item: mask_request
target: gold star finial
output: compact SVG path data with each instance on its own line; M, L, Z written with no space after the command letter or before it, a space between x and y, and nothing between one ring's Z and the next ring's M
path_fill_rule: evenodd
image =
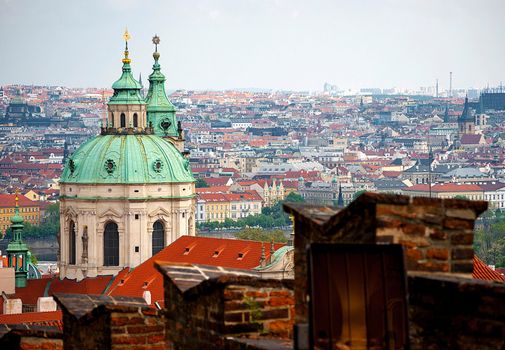
M157 52L157 46L158 46L160 42L160 38L159 38L156 33L155 35L152 39L152 41L155 46L155 52Z

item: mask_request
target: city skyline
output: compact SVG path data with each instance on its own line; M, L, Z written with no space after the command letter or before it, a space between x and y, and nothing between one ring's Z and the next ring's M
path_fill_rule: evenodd
M74 87L108 87L118 72L117 64L125 47L121 37L126 25L131 33L130 50L135 78L141 73L145 84L152 65L152 35L157 34L162 38L159 49L168 89L218 90L246 88L308 91L321 91L326 81L343 89L355 89L368 87L412 89L433 86L439 78L439 91L449 90L449 71L453 71L453 89L480 88L499 85L505 79L501 63L505 50L502 45L496 45L505 26L498 18L505 5L497 0L478 4L467 1L428 2L404 1L360 1L355 3L318 1L314 3L280 1L244 1L239 4L229 1L198 1L187 3L148 1L120 1L88 2L84 5L60 1L44 2L12 1L2 0L0 19L1 41L0 84L60 85ZM480 15L478 25L471 24L476 12Z

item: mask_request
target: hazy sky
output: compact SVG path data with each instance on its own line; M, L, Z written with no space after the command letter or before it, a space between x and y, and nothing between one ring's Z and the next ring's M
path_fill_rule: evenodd
M144 80L151 71L153 47L150 40L156 32L160 37L160 61L169 89L278 88L300 90L321 90L325 81L343 88L374 87L413 87L434 85L436 77L440 78L440 89L447 89L449 70L454 72L454 87L460 88L496 85L505 80L505 0L386 0L311 1L281 0L170 0L0 0L0 84L23 83L91 87L109 87L120 75L123 46L122 34L126 25L131 33L130 50L135 77L141 72Z

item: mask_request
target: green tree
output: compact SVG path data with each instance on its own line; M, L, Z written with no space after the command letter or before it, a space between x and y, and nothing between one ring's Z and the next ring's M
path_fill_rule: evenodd
M283 243L287 242L287 238L282 230L273 230L267 231L262 229L256 228L245 228L235 234L235 237L239 239L259 241L266 242L272 242Z
M461 195L457 195L453 198L456 199L468 200L469 199L465 196Z
M305 202L304 198L299 194L295 192L291 192L286 197L283 202Z
M482 227L476 230L475 229L474 244L474 250L477 256L487 264L501 267L505 267L505 218L501 212L497 211L494 212L490 210L482 215L480 219L479 218Z
M205 180L201 178L197 178L199 179L196 179L195 186L197 188L205 188L209 187L209 186Z

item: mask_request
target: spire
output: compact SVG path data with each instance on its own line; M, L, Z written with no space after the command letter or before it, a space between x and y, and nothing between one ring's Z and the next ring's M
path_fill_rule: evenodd
M260 266L263 267L266 265L266 257L264 244L262 241L261 250L261 254L259 262Z
M272 263L272 259L275 252L275 248L274 243L275 242L271 241L270 248L270 253L268 258L267 265L270 265Z
M27 260L29 256L28 252L28 248L22 240L22 232L24 227L22 218L19 212L19 198L18 191L16 191L15 200L15 213L11 220L12 239L7 248L8 263L9 267L14 267L15 273L15 283L16 287L25 287L28 274L28 264L31 263Z
M341 185L339 185L339 189L337 203L337 207L343 208L344 206L344 202L342 190Z
M448 103L446 103L446 105L444 115L444 123L449 123L448 105Z
M460 122L473 122L474 120L475 119L471 116L470 109L468 101L468 97L466 96L465 98L464 109L459 119Z
M114 93L110 99L108 104L118 104L122 105L127 104L143 104L145 103L140 91L142 87L140 83L136 80L134 78L131 72L131 65L130 67L131 60L129 57L128 41L132 38L126 29L123 38L125 41L125 46L122 70L122 75L112 86Z
M175 115L175 107L169 100L166 95L165 88L165 77L161 71L161 67L159 63L160 54L158 51L158 46L161 40L156 34L152 39L155 49L153 55L154 61L152 73L149 76L149 89L146 98L148 123L152 123L156 135L163 136L168 136L175 137L179 136L177 128L177 123Z
M125 64L129 64L131 63L131 59L129 59L128 54L129 56L128 46L128 42L131 37L126 27L124 34L123 33L123 37L125 41L125 46L124 57L122 61Z

